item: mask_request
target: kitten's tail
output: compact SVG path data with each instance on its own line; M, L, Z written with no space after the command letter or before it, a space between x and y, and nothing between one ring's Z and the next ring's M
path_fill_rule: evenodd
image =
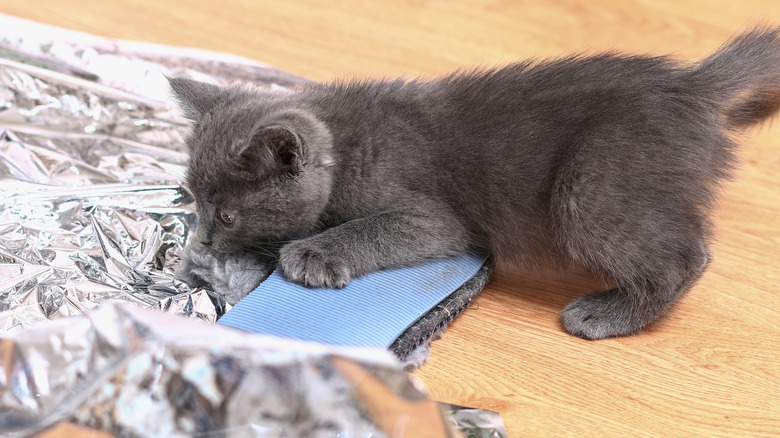
M693 85L702 89L703 94L713 101L720 112L726 124L733 129L744 128L761 122L775 115L780 109L780 27L771 27L761 26L748 31L727 42L717 52L700 62L689 74Z

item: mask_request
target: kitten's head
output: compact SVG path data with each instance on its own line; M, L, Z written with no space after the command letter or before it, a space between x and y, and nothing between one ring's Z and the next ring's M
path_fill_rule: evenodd
M305 236L316 227L329 198L332 181L332 140L327 128L302 105L297 103L295 93L274 93L245 86L222 87L181 78L170 79L171 87L186 117L193 121L192 130L187 140L190 156L186 181L196 200L198 211L197 239L220 253L255 247L269 242L280 242Z

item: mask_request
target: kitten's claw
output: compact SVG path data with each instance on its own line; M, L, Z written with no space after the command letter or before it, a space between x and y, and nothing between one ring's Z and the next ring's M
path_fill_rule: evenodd
M348 263L338 256L330 253L309 240L305 239L290 243L283 248L280 253L280 265L286 278L291 281L303 284L310 287L342 288L352 279Z

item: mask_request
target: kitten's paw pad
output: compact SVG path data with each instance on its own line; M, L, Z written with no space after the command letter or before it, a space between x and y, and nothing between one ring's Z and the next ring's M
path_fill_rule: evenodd
M626 336L634 334L641 330L643 325L632 321L630 307L626 307L619 297L610 290L599 294L589 295L582 295L569 304L563 309L561 318L565 329L568 333L585 339L596 340L613 337Z
M333 255L308 241L303 240L289 244L282 249L280 255L280 265L286 278L291 281L303 284L310 287L342 288L353 278L348 263L340 257Z

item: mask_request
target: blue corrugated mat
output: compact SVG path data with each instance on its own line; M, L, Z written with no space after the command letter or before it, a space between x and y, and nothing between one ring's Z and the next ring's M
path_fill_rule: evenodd
M249 294L220 319L218 323L251 332L338 345L388 347L412 324L479 272L485 261L485 256L467 254L461 256L433 261L417 266L381 271L355 279L342 289L310 288L288 282L278 268L254 291Z

